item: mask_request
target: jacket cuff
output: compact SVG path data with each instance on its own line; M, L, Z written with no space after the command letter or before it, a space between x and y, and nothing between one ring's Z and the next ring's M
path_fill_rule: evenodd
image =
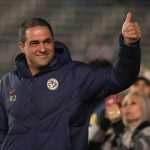
M132 59L133 61L134 58L137 59L137 57L140 57L140 43L139 45L140 41L140 40L136 42L129 45L127 45L125 44L123 35L121 34L119 38L119 42L120 50L119 55L123 56L125 58Z

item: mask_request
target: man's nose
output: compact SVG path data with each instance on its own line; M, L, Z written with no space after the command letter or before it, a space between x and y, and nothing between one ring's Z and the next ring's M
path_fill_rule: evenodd
M45 52L46 50L44 43L40 43L40 50L41 52Z

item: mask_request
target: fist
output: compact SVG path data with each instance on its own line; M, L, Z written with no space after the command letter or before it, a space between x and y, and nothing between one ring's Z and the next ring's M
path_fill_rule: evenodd
M126 19L122 27L122 34L124 38L124 41L126 45L129 45L133 43L138 41L139 39L140 41L141 35L141 31L140 27L137 22L133 22L132 19L132 13L130 12L129 11L126 17Z

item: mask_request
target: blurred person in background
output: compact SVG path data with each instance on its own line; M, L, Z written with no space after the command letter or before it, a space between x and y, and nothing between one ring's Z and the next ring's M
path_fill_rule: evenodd
M130 93L123 99L122 104L122 115L123 121L125 125L126 129L122 137L122 149L125 150L149 150L150 148L150 99L142 93L138 93Z
M31 150L35 149L44 150L86 150L88 145L88 132L89 118L99 100L103 100L107 96L120 92L130 86L137 79L140 68L140 50L139 41L141 37L141 31L139 25L132 21L132 14L128 13L122 28L122 33L120 37L120 49L118 61L112 67L108 68L96 69L84 63L76 61L72 61L68 48L63 43L54 41L54 36L52 28L48 22L39 18L34 18L28 19L22 23L19 32L19 47L22 53L17 56L15 60L16 68L2 77L0 81L0 150Z
M139 92L144 94L148 96L149 98L150 96L150 83L149 79L148 79L145 77L140 76L139 78L138 76L138 78L133 85L131 85L130 89L129 87L129 92L133 93L134 92Z
M120 149L121 142L120 138L123 133L124 129L124 126L122 122L122 118L121 114L120 105L121 100L118 96L118 94L114 95L113 95L106 98L105 107L105 114L103 118L101 116L101 120L99 120L94 124L91 127L89 131L90 131L89 145L88 150L115 150L119 147Z
M97 141L95 137L97 136L99 137L98 133L99 135L98 129L99 131L99 125L98 127L99 122L103 120L105 115L105 99L103 100L99 100L98 99L99 103L97 103L97 105L95 109L90 117L88 137L89 142L88 147L89 150L95 149L96 150L99 146L99 138ZM110 61L103 59L96 59L92 61L89 64L93 67L97 69L103 68L103 67L107 68L112 67L112 65Z

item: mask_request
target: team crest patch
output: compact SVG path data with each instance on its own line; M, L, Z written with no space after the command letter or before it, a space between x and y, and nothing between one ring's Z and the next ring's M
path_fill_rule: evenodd
M49 79L47 82L47 86L49 90L56 90L57 89L59 85L58 80L57 80L53 78Z

